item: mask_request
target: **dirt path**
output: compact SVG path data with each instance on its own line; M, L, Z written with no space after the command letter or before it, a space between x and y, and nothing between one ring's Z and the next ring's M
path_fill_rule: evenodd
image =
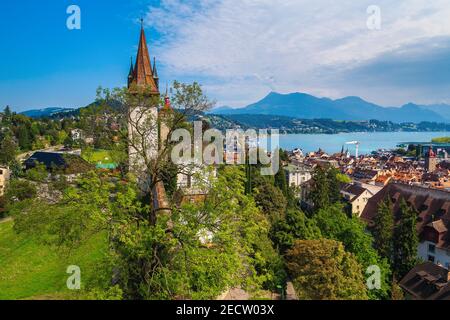
M14 220L10 217L6 217L8 218L0 219L0 224L3 223L8 222Z

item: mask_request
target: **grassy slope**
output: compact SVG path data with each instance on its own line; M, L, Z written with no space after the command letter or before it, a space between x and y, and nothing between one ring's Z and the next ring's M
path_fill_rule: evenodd
M95 150L89 155L83 152L82 156L85 160L95 164L99 162L106 163L108 163L112 161L110 156L109 151L105 150Z
M32 240L16 234L13 230L13 221L0 223L0 299L25 299L29 298L58 299L70 298L75 293L66 288L66 281L69 274L66 274L66 270L69 265L78 265L81 269L81 279L89 279L96 271L96 263L101 260L107 248L105 238L100 234L75 250L68 256L60 256L53 250Z

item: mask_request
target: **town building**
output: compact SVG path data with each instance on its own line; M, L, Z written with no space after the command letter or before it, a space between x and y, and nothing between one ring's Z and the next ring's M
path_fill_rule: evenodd
M393 212L394 218L398 220L401 200L404 199L408 205L414 209L417 213L417 230L420 241L417 251L420 258L425 261L429 261L446 268L450 268L450 233L447 231L450 226L450 192L435 189L431 189L418 186L395 183L391 183L384 188L369 200L361 216L362 219L369 222L369 227L373 225L374 219L378 213L378 206L388 198L393 204Z
M450 300L450 274L449 270L430 262L426 262L416 266L400 281L399 285L403 290L405 294L405 298L408 300Z
M373 193L360 185L353 183L344 185L341 189L340 192L343 197L348 204L352 215L359 217L365 208L369 200L373 197Z
M308 166L304 165L296 165L290 164L284 167L284 168L288 185L294 187L300 187L307 182L312 178L312 168Z
M8 167L4 166L0 166L0 197L2 197L4 195L6 188L7 183L10 177L10 171Z
M432 148L430 148L425 158L425 170L430 173L435 171L437 167L437 160L438 160Z

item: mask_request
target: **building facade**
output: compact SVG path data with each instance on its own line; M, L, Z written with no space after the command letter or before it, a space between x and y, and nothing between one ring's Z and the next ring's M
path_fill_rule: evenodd
M4 195L6 188L7 183L10 177L10 171L8 167L6 167L0 166L0 197L2 197Z
M420 242L417 249L418 255L423 261L433 262L434 264L448 268L450 267L450 233L447 231L450 226L450 192L410 185L391 183L370 199L360 218L369 222L369 226L373 226L374 219L378 213L378 207L384 200L389 199L393 205L393 213L395 219L399 217L400 204L403 198L408 205L417 212L417 225L416 227Z
M147 171L147 167L150 160L157 157L159 145L158 120L158 102L160 94L159 89L159 79L157 73L155 61L152 67L144 29L142 23L137 55L135 63L131 62L130 71L128 77L128 88L131 93L141 94L144 98L140 101L135 101L129 106L128 115L128 125L129 145L128 149L129 157L129 167L131 172L135 173L140 180L144 181L148 178Z

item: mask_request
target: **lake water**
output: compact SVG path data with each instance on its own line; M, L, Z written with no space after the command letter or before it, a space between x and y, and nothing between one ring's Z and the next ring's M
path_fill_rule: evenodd
M390 149L394 148L399 144L403 142L431 142L432 138L450 136L450 132L369 132L365 133L342 133L333 135L319 134L294 134L280 135L280 148L290 150L297 148L303 149L304 152L309 152L316 151L320 148L328 153L333 153L340 152L342 147L346 142L355 141L359 141L360 145L359 150L360 154L366 154L379 149ZM355 146L348 145L349 150L353 155L355 152Z

